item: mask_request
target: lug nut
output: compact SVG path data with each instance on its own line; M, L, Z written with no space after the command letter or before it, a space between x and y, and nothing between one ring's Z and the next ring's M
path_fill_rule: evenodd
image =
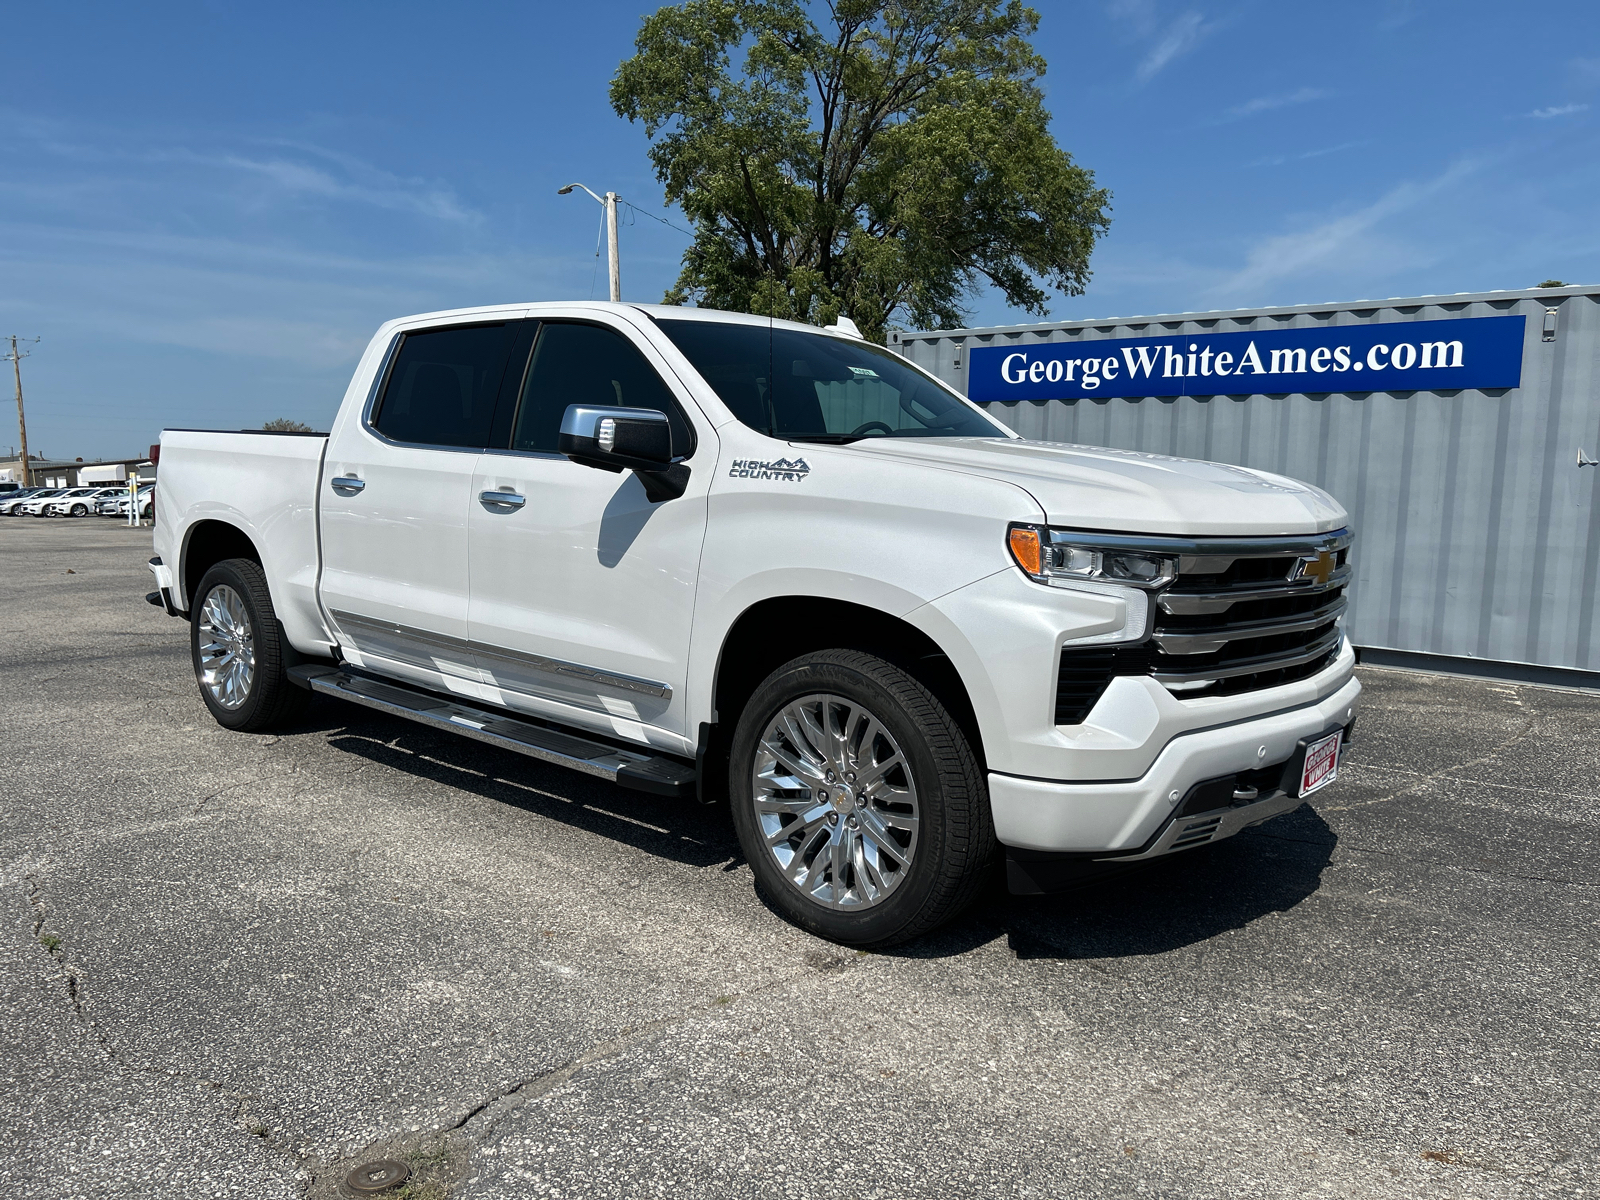
M836 812L829 812L827 816L827 822L831 825L837 824L838 816Z
M858 826L858 819L853 815L848 818L847 824L850 829L856 829Z
M852 783L855 781L856 777L855 773L847 773L846 778L847 781Z
M826 777L827 781L831 782L835 781L836 777L835 773L831 770L826 773Z

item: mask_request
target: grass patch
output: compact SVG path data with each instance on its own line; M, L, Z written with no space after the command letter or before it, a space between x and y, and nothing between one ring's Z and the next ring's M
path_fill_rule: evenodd
M53 934L45 933L39 935L38 940L49 952L53 953L57 951L62 944L62 939L58 936Z

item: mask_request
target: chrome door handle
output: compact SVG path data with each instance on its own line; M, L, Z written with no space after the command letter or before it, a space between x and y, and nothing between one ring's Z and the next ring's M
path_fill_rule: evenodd
M353 495L363 490L365 486L364 480L354 476L341 476L333 478L330 482L335 492L341 495Z
M492 510L499 509L520 509L526 502L524 495L507 490L485 491L480 493L479 500L484 506Z

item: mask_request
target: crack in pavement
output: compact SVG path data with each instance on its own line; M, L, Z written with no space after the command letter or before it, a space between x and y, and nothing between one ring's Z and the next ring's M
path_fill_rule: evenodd
M34 914L33 938L62 970L66 994L76 1022L84 1032L92 1037L110 1057L115 1058L115 1052L104 1037L100 1035L86 1015L79 987L79 976L75 967L67 961L58 938L52 945L45 940L44 927L47 914L42 887L37 874L29 873L23 877L27 888L26 898Z
M1463 762L1459 762L1422 776L1413 783L1380 796L1360 802L1333 806L1319 807L1320 812L1343 812L1387 802L1414 792L1457 771L1463 771L1491 761L1502 752L1516 745L1535 732L1539 714L1530 712L1518 732L1483 755Z
M780 977L763 986L729 996L723 996L641 1025L627 1028L612 1038L601 1041L559 1066L523 1080L495 1094L466 1111L456 1122L420 1135L422 1141L436 1141L460 1134L470 1146L481 1145L509 1116L574 1079L584 1068L615 1058L659 1033L711 1012L728 1011L740 1002L815 979L819 969L826 980L838 977L839 969L821 969L810 963L808 967ZM309 1197L323 1175L348 1169L348 1163L320 1161L307 1154L302 1161L308 1176L304 1185L304 1194ZM848 960L843 966L859 965Z
M235 1125L244 1130L244 1115L250 1101L261 1099L258 1095L233 1090L218 1081L191 1071L130 1062L87 1015L79 970L68 960L62 941L47 942L44 930L49 916L42 884L37 873L29 871L22 876L26 901L33 915L32 937L62 971L65 991L75 1023L103 1054L107 1063L117 1071L188 1081L207 1087L234 1101L231 1118ZM264 1138L258 1138L262 1147L288 1158L298 1170L304 1171L304 1158Z

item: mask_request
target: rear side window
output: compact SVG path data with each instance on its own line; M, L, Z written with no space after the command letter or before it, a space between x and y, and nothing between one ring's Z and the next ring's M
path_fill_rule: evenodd
M622 334L597 325L550 322L541 326L519 405L511 445L512 450L557 452L560 423L568 405L609 406L655 409L668 415L674 457L692 454L694 443L692 430L664 382L647 360Z
M371 426L394 441L448 447L483 448L489 445L496 400L515 324L501 323L405 333Z

